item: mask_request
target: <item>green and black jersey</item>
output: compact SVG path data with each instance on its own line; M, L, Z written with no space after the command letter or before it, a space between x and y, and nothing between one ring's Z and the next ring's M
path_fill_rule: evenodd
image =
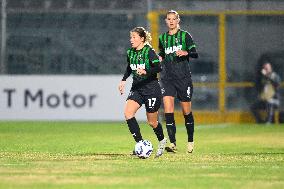
M159 54L163 59L162 65L163 69L161 73L161 79L168 79L166 80L175 79L180 79L188 76L192 76L190 74L189 64L188 66L189 57L197 58L198 57L196 51L196 46L191 36L187 31L181 30L179 29L174 35L170 35L168 32L164 33L159 36L159 48L160 52ZM179 50L183 50L188 52L187 56L178 57L175 52ZM195 53L195 55L191 57L192 53Z
M133 81L132 88L137 88L141 86L145 85L151 81L156 80L157 80L157 73L161 71L161 67L159 59L157 55L152 47L148 45L145 45L142 49L138 50L131 48L127 51L127 59L128 65L125 73L122 80L126 80L132 73L133 77ZM147 74L145 75L138 75L136 71L137 71L138 67L146 70Z

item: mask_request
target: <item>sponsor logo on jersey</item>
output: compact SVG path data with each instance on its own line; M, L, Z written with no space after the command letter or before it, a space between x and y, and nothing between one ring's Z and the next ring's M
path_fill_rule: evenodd
M165 48L165 52L166 54L170 54L182 49L182 45L177 45L179 46L176 46Z
M178 38L174 38L175 42L178 43L179 42Z
M143 57L141 53L138 57L138 60L142 60Z
M130 64L131 69L134 70L141 69L145 69L145 64Z

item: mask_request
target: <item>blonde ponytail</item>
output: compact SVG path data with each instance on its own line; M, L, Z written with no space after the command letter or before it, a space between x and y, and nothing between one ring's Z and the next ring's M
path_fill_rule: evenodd
M151 33L145 30L146 38L145 37L145 42L144 43L148 45L151 45L152 37L151 38Z
M141 37L144 37L144 43L146 46L146 44L151 46L150 43L151 45L152 38L150 33L146 30L145 29L144 27L135 27L135 28L130 31L130 32L134 32L139 33L137 34Z

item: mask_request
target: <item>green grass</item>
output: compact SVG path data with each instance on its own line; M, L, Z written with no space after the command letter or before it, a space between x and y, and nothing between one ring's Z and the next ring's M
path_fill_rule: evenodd
M153 188L157 189L194 188L253 188L262 189L270 188L277 189L284 188L284 125L267 126L263 125L240 125L232 124L204 125L196 126L195 133L195 150L193 155L186 154L186 131L183 125L177 125L177 136L178 154L165 154L156 160L152 155L149 159L142 160L129 155L134 146L134 142L125 123L93 123L59 122L0 122L0 188L39 188L43 189L48 188L109 188L122 189L133 188L137 189ZM141 123L141 130L145 139L149 139L156 148L157 141L151 128Z

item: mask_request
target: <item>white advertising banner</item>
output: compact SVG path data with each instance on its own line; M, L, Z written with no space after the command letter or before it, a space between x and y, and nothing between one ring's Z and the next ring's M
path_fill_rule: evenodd
M124 113L125 101L130 89L132 80L128 78L125 94L121 96L118 90L118 85L122 77L123 76L118 75L84 76L37 76L0 76L0 120L62 120L95 121L120 121L124 120ZM136 118L140 120L146 120L144 105L137 113Z

